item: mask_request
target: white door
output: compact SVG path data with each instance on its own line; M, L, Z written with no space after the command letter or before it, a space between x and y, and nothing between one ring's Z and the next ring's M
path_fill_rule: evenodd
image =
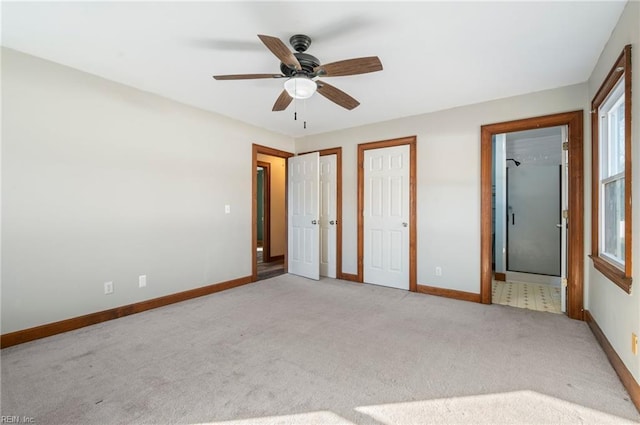
M319 188L319 155L317 152L288 158L289 179L288 188L288 272L294 274L313 279L319 280Z
M321 156L319 161L320 175L320 217L319 221L320 227L320 275L332 278L336 278L336 251L337 219L337 155L333 154L329 155Z
M561 311L566 313L567 291L566 281L567 277L567 221L562 212L561 212L558 226L561 230ZM568 209L568 150L562 150L561 181L561 210L569 210ZM568 129L566 125L561 128L561 142L568 142Z
M410 149L408 144L394 147L366 150L364 154L364 188L363 234L364 249L363 268L364 282L408 290L409 288L409 169Z

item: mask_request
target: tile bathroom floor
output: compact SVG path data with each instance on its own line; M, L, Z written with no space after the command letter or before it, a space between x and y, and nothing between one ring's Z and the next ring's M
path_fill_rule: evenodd
M507 282L493 280L492 285L492 303L527 309L561 314L561 310L560 305L561 301L560 288L545 284L517 282L518 281L505 281Z

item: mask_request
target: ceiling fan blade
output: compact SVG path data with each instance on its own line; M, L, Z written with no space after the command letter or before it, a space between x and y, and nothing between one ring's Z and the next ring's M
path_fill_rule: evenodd
M257 35L260 39L271 52L283 63L292 69L301 70L301 66L298 60L295 56L290 50L279 38L265 35Z
M240 74L238 75L217 75L213 76L214 79L219 80L234 80L255 79L279 78L283 78L286 76L279 74Z
M317 92L325 97L331 101L349 110L353 109L360 105L358 101L349 95L333 86L330 85L322 81L317 81L318 88Z
M282 92L276 101L272 109L272 111L282 111L286 109L289 105L293 99L287 92L288 91L284 90Z
M354 75L379 71L383 69L381 62L377 56L373 56L371 57L366 57L344 60L318 66L314 70L317 74L317 75L329 77Z

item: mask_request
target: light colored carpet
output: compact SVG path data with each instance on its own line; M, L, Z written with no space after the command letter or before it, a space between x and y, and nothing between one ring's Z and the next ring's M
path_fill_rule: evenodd
M375 286L325 279L317 282L286 275L272 279L2 350L1 415L29 415L42 424L188 423L263 424L320 424L533 423L631 423L640 417L586 324L559 315L495 305L487 306Z

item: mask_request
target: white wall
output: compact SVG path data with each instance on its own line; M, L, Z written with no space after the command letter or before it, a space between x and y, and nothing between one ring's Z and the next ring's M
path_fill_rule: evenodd
M632 152L633 174L632 197L634 204L632 214L633 220L632 265L633 288L630 296L596 270L589 259L586 264L587 270L586 275L589 281L587 307L626 366L634 376L636 381L640 382L640 358L631 353L631 333L640 334L640 298L638 294L638 285L640 285L640 239L638 229L640 229L640 209L637 205L637 201L640 197L640 181L637 177L640 164L640 121L638 112L640 108L640 3L636 1L629 1L612 35L604 49L588 82L588 96L589 104L625 45L632 44ZM586 223L590 226L590 195L591 189L590 185L586 188L587 198L585 204ZM588 183L591 179L591 167L586 167L585 179ZM590 149L588 149L588 161L590 165ZM587 243L590 247L590 231Z
M357 144L406 136L417 135L417 219L418 233L417 250L418 284L478 293L480 289L480 125L580 109L584 109L586 104L586 86L582 84L572 86L384 122L340 131L296 139L297 152L342 146L343 153L343 272L357 273L356 249L357 239L357 166ZM436 266L442 267L442 276L436 276L434 270Z
M8 49L2 49L2 334L249 275L251 271L251 222L252 142L291 152L295 146L292 139L134 89ZM103 282L114 281L115 294L103 295ZM147 288L137 289L138 275L147 274ZM231 215L224 214L224 204L231 205Z

